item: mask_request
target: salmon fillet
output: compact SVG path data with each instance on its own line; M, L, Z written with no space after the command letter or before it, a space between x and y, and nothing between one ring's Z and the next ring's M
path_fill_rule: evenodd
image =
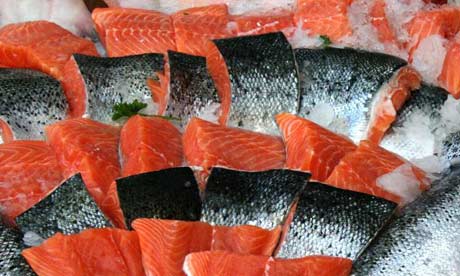
M282 134L286 150L286 168L296 170L311 172L313 180L323 181L327 179L339 162L346 154L355 150L356 146L352 141L347 138L330 131L306 119L287 113L283 113L276 116L276 120Z
M95 56L99 55L94 45L91 41L75 36L70 32L53 23L45 21L32 21L7 25L0 29L0 65L7 67L36 69L52 76L59 80L62 80L64 66L73 53L78 53Z
M198 118L192 118L187 126L183 136L183 140L184 154L189 166L195 166L203 168L203 177L206 178L211 168L217 166L246 171L260 171L272 169L283 168L285 163L285 153L283 140L279 137L263 134L241 129L221 126Z
M370 21L374 28L376 29L379 41L383 43L399 44L397 40L396 35L390 24L390 23L386 15L385 7L386 5L385 0L375 0L372 4L370 8L369 13Z
M350 274L352 266L352 261L344 258L321 256L311 256L298 259L275 259L267 256L249 255L241 255L223 251L209 252L211 251L203 252L189 254L186 258L184 268L188 276L209 276L213 275L226 276L234 275L245 276L291 276L304 275L327 276L345 276Z
M452 42L448 49L446 56L444 60L443 66L441 74L438 79L440 85L444 88L456 99L460 99L460 73L459 69L460 59L460 41L458 42Z
M113 199L116 193L112 184L115 179L120 176L120 167L118 158L119 128L104 124L88 119L79 118L77 119L70 119L58 122L49 126L45 129L47 139L57 156L65 177L69 177L80 172L90 194L95 200L101 209L112 221L116 225L120 227L124 225L123 217L117 199Z
M424 39L432 35L439 35L445 38L450 38L460 31L460 9L446 6L447 7L443 7L432 10L422 11L418 12L412 20L407 24L406 28L410 38L407 47L409 51L409 61L412 61L412 55L422 41Z
M192 8L180 11L172 15L175 34L177 51L193 55L206 56L207 54L208 45L212 39L227 38L235 35L235 32L227 26L230 21L227 6L223 4Z
M271 255L278 241L280 230L281 229L277 228L271 231L253 226L239 226L235 227L213 226L209 224L201 222L191 222L171 220L147 219L136 219L132 225L136 232L139 236L141 249L143 253L143 263L145 271L149 275L185 275L182 269L183 263L186 255L190 253L211 250L226 250L232 252L244 254Z
M0 144L0 213L6 220L10 221L30 208L44 198L62 183L64 179L61 173L57 158L51 147L42 141L22 141L18 140L4 144Z
M140 174L146 172L181 166L183 162L182 143L182 139L181 134L177 128L170 122L164 119L158 118L150 118L137 115L132 117L126 122L121 130L120 139L120 148L122 159L122 177L136 174Z
M352 30L348 18L347 12L348 8L352 2L352 0L324 0L320 1L314 0L297 0L297 8L295 12L294 19L297 24L301 26L303 30L309 30L311 34L328 36L335 43L343 37L351 34Z
M403 198L399 195L389 191L378 185L377 179L382 176L393 172L408 162L396 155L368 141L362 140L355 151L346 155L335 168L330 176L325 182L336 187L364 193L380 197L399 204L403 203ZM414 179L418 184L416 189L425 190L429 187L429 183L425 176L424 172L418 168L409 164Z
M383 90L380 94L374 109L372 112L367 133L367 140L368 140L378 145L383 138L385 133L396 119L398 110L402 108L404 104L409 98L411 94L411 91L418 89L421 85L422 78L418 72L414 69L406 66L398 70L390 81L384 85Z
M141 261L141 253L137 233L113 228L105 229L94 229L86 230L78 234L70 235L65 235L58 233L41 244L41 245L24 250L22 254L33 269L39 275L57 276L60 275L109 275L132 276L141 276L145 275Z
M93 11L92 16L97 32L107 51L108 56L115 57L148 53L165 53L169 50L176 50L173 24L172 19L169 15L155 11L137 9L119 8L98 8Z

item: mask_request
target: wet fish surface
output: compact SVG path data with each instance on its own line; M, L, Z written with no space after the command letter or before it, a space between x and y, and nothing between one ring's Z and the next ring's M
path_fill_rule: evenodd
M189 55L172 51L168 51L168 58L170 69L170 89L168 106L166 111L166 115L181 118L181 127L185 126L190 119L195 116L204 118L217 120L219 116L220 106L220 101L215 87L213 81L208 73L206 65L206 58L198 56Z
M4 120L10 127L16 140L39 140L43 139L44 134L43 130L45 126L65 118L67 114L67 102L60 84L57 80L45 74L32 70L10 69L0 69L0 119Z
M111 225L90 195L87 190L80 174L76 174L68 179L49 195L33 207L16 218L16 222L23 233L31 231L37 234L44 239L48 238L59 232L66 234L74 234L86 229L93 228L97 228L110 227Z
M403 210L402 216L391 222L364 252L355 263L352 275L395 275L458 275L460 259L459 251L460 245L460 234L458 230L460 226L460 176L458 168L455 172L434 183L432 189L424 194L417 200Z
M238 171L215 167L212 170L207 182L203 203L202 216L201 221L217 225L232 226L249 224L267 229L271 229L283 223L296 197L302 190L305 186L311 174L298 171L282 170L270 170L258 172L250 172Z
M187 167L178 167L140 174L117 179L117 189L121 207L127 223L128 227L135 218L147 218L168 219L192 221L200 220L201 203L198 186L191 169Z
M135 100L147 103L152 101L152 94L147 84L147 78L157 78L155 72L159 71L163 71L163 55L159 54L146 54L122 57L105 58L75 54L74 57L84 81L86 88L86 113L91 118L103 122L111 122L112 109L115 104L125 102L129 103Z
M231 102L230 123L245 128L268 133L278 131L273 116L282 112L296 113L299 105L299 81L292 49L282 32L268 34L253 36L246 36L226 39L214 40L215 44L224 58L229 73L232 93Z
M407 64L404 60L385 54L368 52L349 48L331 48L320 49L298 49L294 51L299 72L301 100L299 115L307 117L318 108L322 107L323 111L330 113L322 115L332 117L328 127L335 131L346 135L356 142L364 137L370 120L372 103L378 94L381 87L390 80L394 73L400 68Z
M36 275L29 266L26 261L21 255L21 251L25 248L25 246L22 240L22 234L19 232L12 229L8 228L0 223L0 275L9 276L29 276Z
M396 119L391 128L384 137L381 143L383 147L409 160L421 158L435 154L440 154L439 149L433 148L436 145L427 146L426 141L434 141L440 138L436 133L441 125L441 111L447 99L447 93L444 89L426 84L422 84L421 88L417 91L413 91L411 97L398 112ZM423 135L420 134L423 129ZM417 125L418 129L414 129Z
M398 204L379 198L365 194L336 188L319 183L309 182L301 194L300 194L293 220L289 227L285 240L280 247L277 257L288 258L299 258L310 255L323 255L348 258L354 260L392 216Z

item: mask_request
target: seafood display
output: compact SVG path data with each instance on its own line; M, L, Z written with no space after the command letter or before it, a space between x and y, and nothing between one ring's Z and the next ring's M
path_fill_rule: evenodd
M199 276L215 275L268 276L318 275L322 276L371 275L460 275L460 233L460 6L455 1L413 0L231 0L170 1L130 0L75 0L55 1L5 0L0 3L0 275L16 276L93 275L140 276L144 275Z

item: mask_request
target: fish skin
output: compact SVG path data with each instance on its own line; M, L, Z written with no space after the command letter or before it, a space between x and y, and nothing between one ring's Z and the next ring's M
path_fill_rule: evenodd
M215 40L214 42L225 60L230 78L232 98L230 115L229 119L231 124L241 127L269 133L278 133L274 119L275 115L281 112L297 113L299 105L299 82L297 70L292 48L282 32Z
M147 79L153 77L156 71L162 71L164 67L163 62L163 55L159 54L146 54L123 57L103 58L81 55L77 55L72 56L77 64L83 80L82 85L84 86L86 98L85 104L86 108L86 112L92 119L108 123L112 121L111 116L112 112L112 108L115 104L123 102L131 102L136 99L143 102L151 101L152 93L147 84Z
M9 276L31 276L36 275L27 263L25 259L21 256L21 252L25 247L22 239L22 235L18 231L8 228L0 223L0 275Z
M458 229L460 225L460 203L458 199L460 195L460 177L458 170L433 184L433 188L403 210L403 215L390 223L386 228L363 253L355 263L352 275L364 275L368 276L387 275L458 275L458 266L460 259L458 252L460 237Z
M0 118L8 124L12 131L15 139L26 140L43 140L44 134L43 128L47 125L66 118L67 114L67 102L59 82L51 77L37 71L14 69L0 69Z
M397 70L407 64L404 60L388 55L347 48L342 49L329 47L322 49L298 49L294 51L298 67L300 78L301 101L299 115L306 118L318 104L329 104L336 118L333 123L341 124L341 120L345 125L347 131L339 131L358 143L365 135L370 118L371 105L383 84L389 80Z
M192 171L189 167L178 167L116 179L118 195L121 207L125 217L126 223L128 227L135 218L147 218L168 219L194 221L200 219L201 203L198 187Z
M168 105L165 114L180 118L180 126L184 127L192 117L196 116L201 117L208 109L212 108L216 110L212 114L217 120L220 115L220 102L216 88L207 70L205 57L194 56L172 51L168 51L168 60L170 68L170 89ZM218 104L218 108L214 107Z
M283 170L271 170L256 172L250 172L238 171L214 167L212 171L207 183L203 202L202 215L201 221L218 225L231 226L249 224L267 229L271 229L283 223L296 197L306 184L311 174L297 171Z
M406 159L411 160L425 157L424 152L420 148L424 146L423 141L415 139L408 133L404 134L397 130L404 130L404 124L417 119L416 115L423 114L429 118L429 125L431 128L433 134L435 135L436 127L440 123L441 117L441 109L447 99L448 92L441 88L429 85L430 84L422 84L420 89L412 92L412 95L399 111L395 121L385 135L381 143L382 147L399 155ZM444 154L439 155L444 157ZM439 152L434 153L439 154Z
M460 131L458 131L448 135L443 141L442 149L441 153L442 152L441 156L444 156L449 160L455 163L459 161L460 161Z
M319 183L309 182L302 193L300 194L293 220L289 227L285 240L281 245L277 257L286 258L298 258L310 255L323 255L347 258L354 260L359 254L371 241L392 216L396 210L397 204L386 200L365 194L336 188Z
M58 232L65 234L73 234L89 228L97 228L110 227L111 225L97 205L90 196L87 190L80 173L68 179L45 198L34 206L16 218L16 223L20 228L23 233L31 231L46 239Z

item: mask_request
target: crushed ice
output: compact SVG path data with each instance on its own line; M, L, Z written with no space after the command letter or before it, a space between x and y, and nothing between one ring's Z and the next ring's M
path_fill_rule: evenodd
M420 183L414 174L412 165L408 163L404 163L393 171L384 175L380 176L376 181L378 186L389 192L398 196L401 198L401 204L404 205L411 202L417 198L421 194L421 190L419 188Z
M446 49L446 44L448 41L440 35L433 35L426 38L419 44L418 48L414 51L412 64L417 71L422 75L424 81L433 84L437 84L437 78L441 73L443 65L447 50Z
M44 240L43 238L36 233L31 231L27 231L24 235L23 238L24 244L27 246L33 247L34 246L39 246Z

